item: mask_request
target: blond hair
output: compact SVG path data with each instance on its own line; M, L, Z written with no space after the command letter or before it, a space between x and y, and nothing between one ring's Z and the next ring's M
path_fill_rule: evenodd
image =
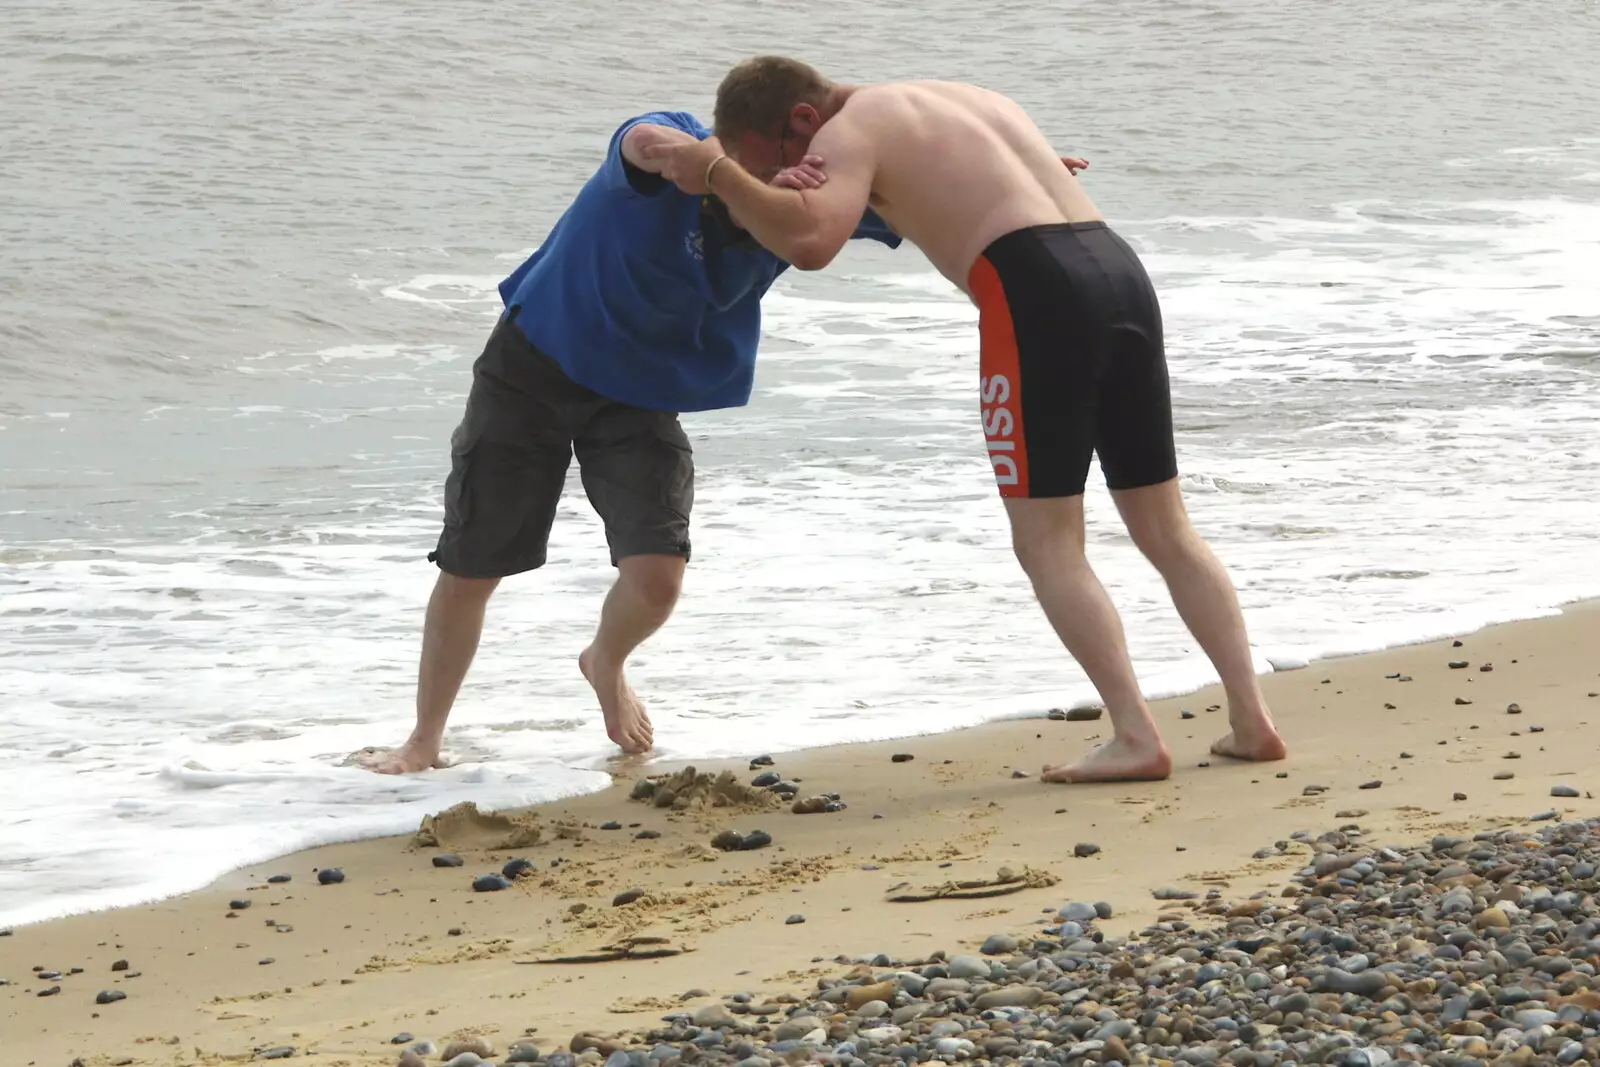
M741 62L725 76L718 88L714 113L714 130L719 138L735 138L751 132L767 136L777 136L785 129L791 111L797 104L808 103L820 111L827 101L834 84L809 65L785 56L757 56Z

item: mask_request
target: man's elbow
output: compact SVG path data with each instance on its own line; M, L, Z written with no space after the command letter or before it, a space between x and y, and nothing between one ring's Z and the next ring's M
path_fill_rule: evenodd
M661 166L660 162L646 157L645 149L658 141L654 127L642 123L632 127L626 131L620 145L620 153L627 163L640 170L650 173L659 173Z
M812 239L796 242L790 249L789 260L793 267L802 271L816 271L826 268L836 257L840 248L831 242L822 242Z

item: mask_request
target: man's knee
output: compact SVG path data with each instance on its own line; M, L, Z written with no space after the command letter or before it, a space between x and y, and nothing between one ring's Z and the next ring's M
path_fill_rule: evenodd
M683 557L664 555L637 555L618 560L619 580L627 583L641 602L657 611L670 610L675 604L681 590L686 561Z
M1204 547L1188 516L1177 481L1173 480L1137 489L1116 491L1112 494L1131 539L1143 555L1159 570L1181 566L1204 552Z
M1013 551L1024 571L1031 577L1049 569L1081 565L1084 559L1084 534L1081 497L1053 499L1007 500L1007 509L1011 524Z
M1136 529L1129 527L1130 535L1136 546L1157 570L1163 572L1183 567L1202 557L1206 550L1203 541L1187 520L1158 526L1152 525Z
M434 596L460 603L482 603L488 600L500 582L500 578L472 578L459 576L441 570L435 587Z

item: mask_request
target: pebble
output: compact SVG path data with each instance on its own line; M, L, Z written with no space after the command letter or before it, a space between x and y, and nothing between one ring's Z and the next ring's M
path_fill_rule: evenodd
M1184 720L1190 720L1196 718L1196 716L1194 712L1187 710L1182 710L1180 713L1180 718Z
M128 970L130 965L128 959L120 959L112 963L110 970L113 972L124 972Z
M1155 900L1190 900L1195 899L1200 895L1196 892L1183 890L1172 887L1163 887L1153 891L1152 895Z
M539 1049L531 1043L523 1043L514 1044L503 1061L508 1064L517 1063L534 1063L539 1061L540 1057Z
M774 763L773 756L764 754L758 756L751 760L750 765L751 769L761 767L772 766Z
M229 909L237 911L250 908L253 902L247 899L240 898L232 900L228 904Z
M266 881L270 884L285 884L292 881L292 876L288 874L278 874L268 877Z
M1100 852L1102 847L1097 844L1088 842L1080 842L1074 846L1074 856L1080 858L1085 858L1096 854Z
M621 831L622 825L619 821L611 820L600 825L599 829L603 831Z
M324 868L317 871L318 883L323 886L343 883L346 877L341 868ZM267 1058L264 1054L261 1058Z
M891 758L891 762L898 763L902 763L911 761L915 758L914 755L907 753L896 753Z
M613 907L619 907L631 904L637 901L646 895L644 889L632 889L619 893L614 897L612 903Z
M1579 790L1571 786L1561 784L1551 787L1550 794L1553 797L1566 798L1576 798L1581 795Z
M990 936L983 944L979 952L985 955L1007 955L1016 951L1018 947L1018 940L1010 935L996 934Z
M414 1051L410 1049L405 1049L401 1053L396 1067L426 1067L426 1061Z
M1448 663L1449 668L1454 669L1464 669L1469 666L1469 662L1465 660L1453 660Z
M1380 788L1383 784L1381 780L1373 780L1362 784L1358 788L1362 790L1374 790Z
M656 1029L605 1047L609 1067L925 1067L938 1064L995 1064L1004 1067L1276 1067L1291 1064L1370 1067L1415 1063L1436 1067L1523 1067L1600 1062L1600 884L1600 821L1551 821L1460 837L1442 834L1418 847L1386 848L1354 828L1292 835L1314 849L1301 870L1284 873L1290 895L1230 901L1222 887L1164 897L1194 902L1125 937L1095 928L1113 909L1077 900L1060 906L1058 928L1028 938L999 933L984 943L986 955L932 953L921 960L863 955L847 978L827 977L786 1005L758 1005L748 993L667 1017ZM546 1067L600 1066L602 1054L586 1050L581 1061L562 1051L545 1057Z
M511 882L501 875L491 873L478 876L472 883L472 890L479 892L488 892L504 890L511 888Z
M509 881L514 881L522 877L531 876L536 870L535 865L529 860L525 858L515 858L503 865L501 872L502 877Z
M1099 706L1075 708L1068 710L1065 717L1066 721L1073 722L1096 721L1100 719L1104 712L1104 708Z
M769 771L758 775L752 779L750 783L753 788L769 788L776 785L782 780L780 775L774 771Z
M459 855L453 854L440 854L432 857L432 866L436 868L454 868L464 866L464 860Z
M96 1004L101 1005L106 1005L127 999L127 994L120 990L106 990L100 992L96 998Z
M403 1032L396 1035L390 1039L390 1044L397 1045L409 1044L415 1040L415 1036L408 1032Z
M660 831L649 829L645 829L635 834L635 839L640 840L648 840L659 839L662 835Z
M954 979L988 978L991 974L992 969L990 963L978 956L970 955L958 955L950 960L947 965L948 977Z
M1519 704L1514 702L1509 704L1506 709L1507 714L1514 715L1522 714L1522 709Z
M290 1046L275 1046L257 1053L255 1059L263 1060L286 1059L294 1056L296 1049Z
M480 1058L486 1058L493 1055L494 1047L488 1039L478 1035L472 1035L465 1038L453 1041L446 1045L441 1055L442 1059L448 1062L455 1059L464 1053L471 1053Z
M794 925L806 923L805 917L800 914L792 914L785 919L785 925Z
M695 1026L702 1027L715 1027L732 1026L736 1024L737 1020L728 1010L726 1006L720 1003L713 1003L701 1007L693 1013L692 1020Z

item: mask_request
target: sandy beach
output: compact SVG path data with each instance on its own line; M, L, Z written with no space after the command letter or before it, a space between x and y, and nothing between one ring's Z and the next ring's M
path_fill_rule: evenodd
M634 796L638 780L683 771L673 766L617 764L615 785L603 793L506 817L443 816L430 828L434 845L410 836L314 850L231 875L205 890L163 903L42 923L0 936L0 1030L10 1063L195 1064L239 1060L282 1046L332 1065L394 1063L399 1033L436 1042L478 1033L502 1051L523 1039L551 1052L582 1032L630 1042L672 1011L696 1009L732 992L785 1004L876 954L907 960L974 951L992 934L1033 937L1068 900L1110 903L1106 936L1135 934L1165 914L1204 924L1212 888L1227 902L1281 893L1313 853L1305 837L1341 828L1371 848L1521 825L1551 809L1562 819L1600 816L1592 791L1600 713L1600 606L1588 602L1554 617L1272 675L1263 683L1292 751L1286 762L1255 766L1208 757L1207 746L1227 728L1212 689L1155 706L1177 764L1170 781L1139 785L1043 786L1040 765L1074 757L1108 732L1108 722L1037 717L936 736L780 755L771 768L744 761L697 766L702 779L732 771L727 805L668 809ZM799 786L799 799L836 794L844 810L804 814L751 780L768 771ZM472 882L524 857L532 867L507 890L475 893ZM726 830L771 835L766 847L722 852L711 841ZM629 939L652 959L595 960ZM1192 900L1155 899L1167 887L1200 895ZM342 871L342 882L318 884L324 868ZM448 852L463 865L434 866ZM101 991L126 997L97 1005Z

